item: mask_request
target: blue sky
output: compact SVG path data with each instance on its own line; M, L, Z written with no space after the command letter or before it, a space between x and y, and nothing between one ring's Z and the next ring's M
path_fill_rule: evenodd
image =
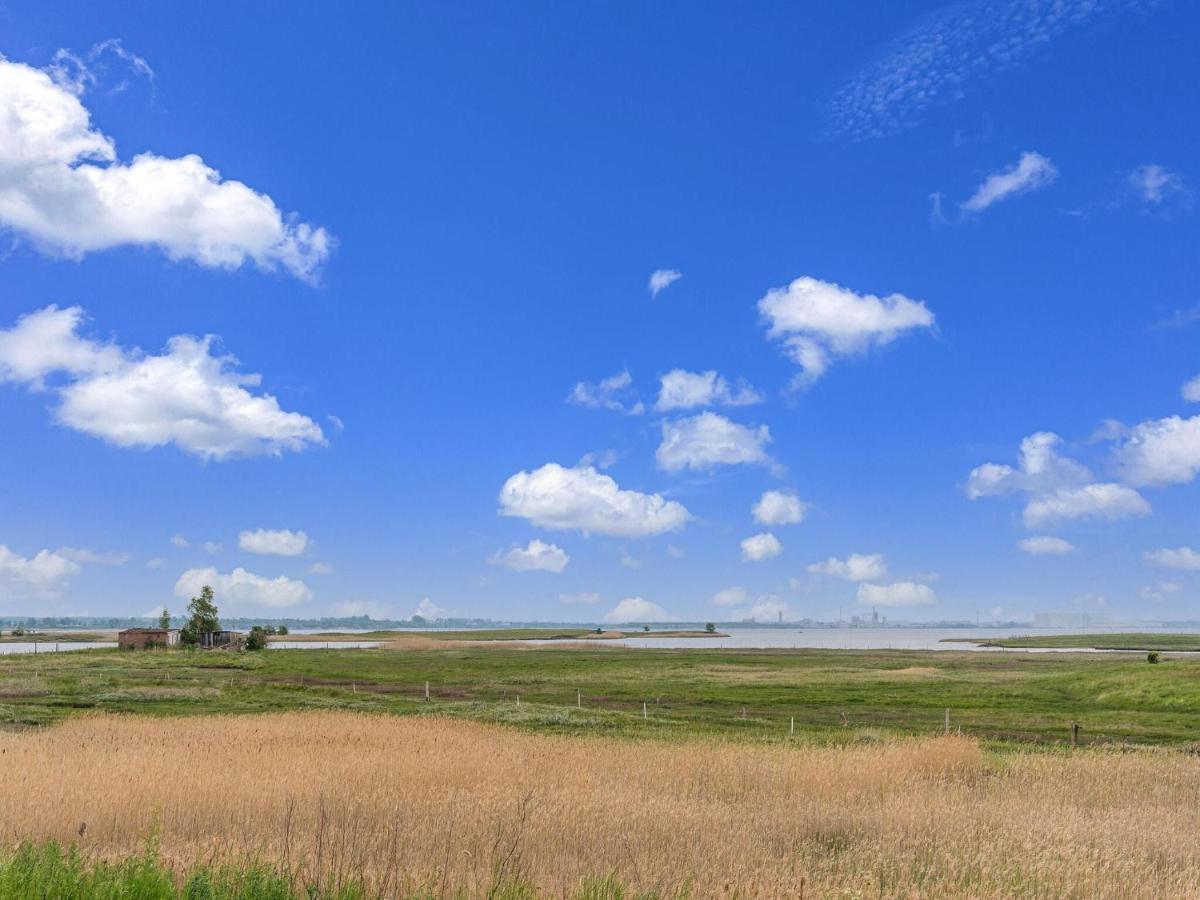
M1180 2L977 2L798 7L794 4L434 5L347 9L206 4L203 8L9 2L0 11L0 417L0 614L141 614L213 582L223 611L250 614L438 614L560 620L845 616L874 607L893 618L1018 617L1064 608L1152 618L1195 617L1200 577L1196 479L1200 463L1200 261L1197 256L1197 11Z

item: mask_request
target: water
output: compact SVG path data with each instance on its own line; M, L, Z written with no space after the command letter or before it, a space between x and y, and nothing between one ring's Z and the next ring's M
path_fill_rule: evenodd
M332 641L326 642L273 640L267 644L268 649L299 649L304 650L329 649L354 649L375 648L383 645L388 642L382 641Z
M710 638L650 637L596 641L601 646L615 645L632 648L677 649L834 649L857 650L887 649L904 650L1018 652L1006 648L984 647L971 643L943 642L947 638L998 638L1034 635L1128 632L1143 631L1189 633L1187 628L1137 628L1125 626L1110 626L1102 629L965 628L817 628L806 629L781 627L765 628L726 628L721 631L729 637ZM1019 652L1111 652L1080 648L1043 648ZM529 641L528 643L555 643L551 641Z
M97 649L108 649L117 647L117 642L64 642L56 643L52 641L0 643L0 655L28 653L47 653Z

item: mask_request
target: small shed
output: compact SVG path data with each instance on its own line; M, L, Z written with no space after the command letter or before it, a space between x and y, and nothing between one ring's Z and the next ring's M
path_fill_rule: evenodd
M240 637L238 632L226 630L207 632L200 632L198 636L199 646L204 649L233 648L238 646Z
M118 633L118 645L120 649L139 650L170 647L179 645L180 635L178 629L151 628L132 628L123 630Z

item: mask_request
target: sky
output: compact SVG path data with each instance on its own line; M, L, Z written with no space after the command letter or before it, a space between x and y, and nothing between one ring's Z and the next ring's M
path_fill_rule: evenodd
M182 606L207 583L224 613L251 616L421 615L588 622L830 618L879 612L893 620L1012 619L1060 609L1124 618L1188 619L1200 612L1200 259L1198 252L1200 9L1169 0L985 0L840 4L528 3L170 5L5 1L0 18L0 615L137 615Z

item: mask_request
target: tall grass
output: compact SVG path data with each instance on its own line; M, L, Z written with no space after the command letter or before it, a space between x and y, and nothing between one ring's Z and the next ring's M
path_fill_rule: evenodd
M464 721L319 712L240 717L154 719L94 716L72 719L45 731L0 734L0 841L75 843L81 859L104 863L139 857L148 834L157 835L161 863L181 878L197 864L212 871L252 859L298 888L333 894L361 887L369 897L542 896L609 898L645 896L1030 897L1124 898L1194 896L1200 889L1200 760L1169 751L1010 754L991 759L971 740L954 736L923 740L870 739L849 748L809 745L747 746L719 742L645 743L532 735Z

